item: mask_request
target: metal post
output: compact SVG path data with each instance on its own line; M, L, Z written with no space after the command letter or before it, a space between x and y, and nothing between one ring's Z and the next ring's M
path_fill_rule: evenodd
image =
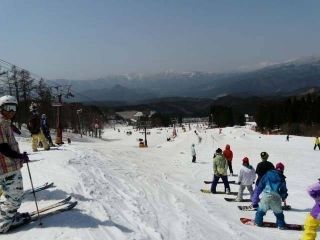
M57 103L61 104L57 106L57 119L56 134L56 138L55 142L56 144L61 145L62 143L62 135L61 118L61 111L62 100L62 95L60 94L59 93L58 98L59 102Z
M145 147L148 147L147 142L147 129L146 131L147 128L145 124L144 128L145 134Z

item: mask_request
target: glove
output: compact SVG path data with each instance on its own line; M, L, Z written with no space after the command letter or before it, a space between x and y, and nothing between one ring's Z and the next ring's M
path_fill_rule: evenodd
M241 182L236 183L239 185L241 185Z
M252 207L254 208L258 208L258 203L252 203Z
M23 154L20 154L20 159L22 163L26 163L30 161L28 156L27 153L28 152L23 152Z

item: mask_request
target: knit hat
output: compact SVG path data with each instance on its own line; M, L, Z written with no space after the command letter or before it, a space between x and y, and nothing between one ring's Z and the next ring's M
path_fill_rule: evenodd
M267 160L269 156L267 152L261 152L261 154L260 155L262 160L265 161Z
M317 201L320 201L320 182L316 183L308 187L308 192L311 197Z
M280 170L279 171L283 172L285 167L284 166L281 162L280 162L276 164L276 170Z
M243 164L249 164L249 159L246 157L244 157L242 161L243 161Z
M222 152L222 151L219 147L216 151L216 153L221 154Z

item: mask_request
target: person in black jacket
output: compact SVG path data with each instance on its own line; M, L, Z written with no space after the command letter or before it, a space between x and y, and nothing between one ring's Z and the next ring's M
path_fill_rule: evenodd
M27 126L29 131L30 131L32 138L32 148L33 152L35 152L39 150L37 148L39 141L41 141L45 150L49 150L50 148L48 142L43 133L41 129L40 122L40 116L38 112L38 107L36 103L32 103L30 107L31 116L30 117Z
M258 186L259 182L261 179L265 174L267 172L270 170L271 170L275 169L274 165L270 162L269 163L268 158L269 156L267 152L261 152L260 156L262 161L259 163L258 164L256 168L256 173L258 176L257 180L256 181L256 186Z

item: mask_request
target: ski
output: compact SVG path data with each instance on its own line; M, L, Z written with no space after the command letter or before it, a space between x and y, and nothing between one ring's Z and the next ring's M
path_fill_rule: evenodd
M69 203L72 197L70 196L68 196L68 197L60 201L49 205L45 207L43 207L39 209L39 213L41 213L57 207L64 205ZM37 211L36 210L31 212L30 211L29 215L32 216L37 214Z
M52 204L54 205L47 206L48 207L44 208L39 209L39 214L41 219L50 216L63 212L68 211L72 209L76 206L78 202L77 201L73 202L70 201L65 203L61 205ZM16 229L22 226L26 225L39 219L39 217L36 211L32 211L34 212L30 212L28 217L27 217L18 224L12 225L10 227L9 231Z
M249 206L238 206L239 209L243 211L256 211L257 209L258 208L253 208L253 206L251 205L247 205ZM283 205L282 208L282 210L286 211L291 210L291 206L289 205Z
M291 230L302 231L303 229L303 225L297 224L286 224L284 230ZM247 225L256 226L255 223L253 219L245 218L240 218L240 220L243 224ZM263 222L263 223L262 227L273 228L277 228L277 224L273 222Z
M212 181L204 181L205 184L212 184ZM231 184L236 184L236 181L228 181L230 185ZM221 181L219 181L218 184L223 184L223 182Z
M231 202L251 202L251 199L242 199L241 201L237 201L237 199L235 198L224 198L226 201Z
M212 193L210 189L200 189L201 192L205 193L216 194L220 194L232 195L236 195L239 193L235 192L231 192L228 194L226 192L218 191L214 192L216 193Z
M38 192L52 187L54 186L54 183L52 182L50 183L46 182L46 183L42 185L35 188L34 187L34 192ZM32 189L28 189L24 191L24 195L31 194L33 193L33 190Z

